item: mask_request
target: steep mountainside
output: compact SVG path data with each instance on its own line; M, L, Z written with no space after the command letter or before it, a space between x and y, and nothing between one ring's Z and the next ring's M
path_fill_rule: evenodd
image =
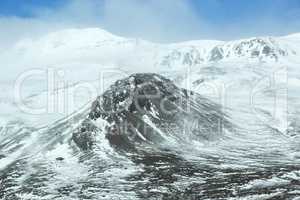
M83 149L91 149L97 134L105 134L110 143L117 148L125 149L134 151L138 149L140 144L143 150L146 145L155 144L159 146L171 138L178 142L183 142L186 140L212 140L222 136L222 132L233 129L232 125L227 118L228 118L221 110L220 106L197 94L177 87L169 80L157 74L140 73L132 75L115 83L94 102L88 117L83 123L81 127L74 133L73 138L76 143ZM100 120L105 125L98 129L97 124Z

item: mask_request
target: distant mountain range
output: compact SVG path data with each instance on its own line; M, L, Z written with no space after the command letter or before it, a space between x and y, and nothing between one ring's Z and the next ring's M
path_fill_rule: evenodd
M299 57L300 47L299 48L300 38L300 34L295 34L283 37L257 37L232 41L221 41L207 40L191 41L169 44L160 44L138 39L127 38L116 36L104 30L96 28L88 29L72 29L64 30L52 33L38 39L31 40L29 39L20 41L11 49L5 50L6 54L13 53L19 56L18 61L23 63L23 65L46 65L61 64L71 62L83 62L103 64L107 64L130 67L138 65L140 66L162 68L160 67L172 68L188 66L195 66L208 63L235 60L243 60L247 59L256 60L263 62L274 61L274 62L289 58Z

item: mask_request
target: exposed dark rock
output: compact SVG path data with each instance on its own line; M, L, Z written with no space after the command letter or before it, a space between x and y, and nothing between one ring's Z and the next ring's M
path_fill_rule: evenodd
M82 124L73 134L72 138L75 143L82 149L85 150L87 150L91 148L94 141L94 136L97 129L95 125L94 126L90 119L86 119Z
M264 46L263 51L262 49L262 53L266 55L270 55L272 51L271 47L267 46Z
M88 117L83 123L81 127L73 134L73 138L77 145L84 149L90 149L95 141L94 137L97 132L102 132L114 147L125 149L134 149L139 144L158 144L165 140L165 136L172 135L189 137L192 139L209 139L219 133L225 128L230 128L231 125L222 112L220 106L198 95L184 89L180 89L171 81L162 76L155 74L133 74L127 78L117 81L93 103L91 110ZM101 130L92 123L100 118L109 124Z
M196 48L192 47L187 51L183 51L183 52L176 50L174 50L167 55L166 57L165 55L160 63L160 64L164 66L172 67L175 63L186 66L191 66L199 64L203 61L205 61L201 57L200 53Z
M251 55L252 58L257 58L262 59L263 57L267 57L273 59L277 61L280 55L281 56L285 56L287 55L286 51L280 48L272 38L268 38L264 39L260 38L255 38L249 40L243 41L236 45L234 49L234 53L239 56L242 56Z
M56 160L59 161L63 161L65 159L62 157L57 157Z
M218 61L222 59L223 59L224 55L223 57L223 52L221 48L217 47L213 48L211 52L210 61Z
M204 82L204 80L203 79L199 79L195 81L193 81L193 86L197 86Z
M252 50L251 56L254 57L258 57L260 54L260 52L256 50L254 50L253 52Z

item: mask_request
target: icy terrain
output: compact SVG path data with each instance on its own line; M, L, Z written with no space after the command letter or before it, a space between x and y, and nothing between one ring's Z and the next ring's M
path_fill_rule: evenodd
M170 44L159 44L139 39L116 36L102 29L92 28L88 29L70 29L52 33L37 39L28 38L20 41L10 48L0 50L1 64L6 68L0 79L1 94L0 99L0 199L178 199L297 199L300 195L300 129L299 116L300 76L298 68L300 64L300 33L281 37L258 37L233 41L192 41ZM123 80L135 73L155 73L171 82L172 91L178 96L176 88L182 88L200 95L206 103L200 111L204 117L199 129L213 124L216 120L203 113L225 113L233 128L222 130L222 133L203 131L193 136L194 130L187 134L160 124L166 118L160 118L160 111L151 106L146 110L148 114L138 115L143 124L164 139L150 140L146 132L141 131L136 127L131 128L139 139L131 139L139 152L115 148L125 144L121 140L108 136L105 131L112 121L97 117L92 117L92 132L82 128L100 96L108 93L115 83L120 90ZM90 149L82 148L73 136L80 131L91 133L93 144ZM113 96L124 108L132 102L127 96L121 102L118 95L131 88L130 84ZM186 125L191 119L182 117L182 123ZM179 114L190 116L189 114L177 110ZM122 117L125 121L130 119ZM79 140L87 136L83 135Z

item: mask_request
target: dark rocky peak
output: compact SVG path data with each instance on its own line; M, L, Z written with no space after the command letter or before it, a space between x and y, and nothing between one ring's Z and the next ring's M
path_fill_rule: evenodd
M73 139L82 149L88 149L92 147L93 141L93 137L98 134L105 134L107 138L113 146L124 149L136 149L140 144L157 145L171 137L177 141L189 139L206 140L219 136L223 130L231 128L231 125L226 116L221 110L220 106L194 93L178 87L170 80L160 75L156 74L144 73L146 74L134 74L124 79L117 81L93 103L91 110L88 117L74 134ZM99 129L94 122L100 119L107 122L106 126Z
M149 111L153 105L157 104L162 99L166 97L179 98L178 96L183 94L182 91L169 80L157 74L152 74L134 74L122 80L117 81L93 103L92 110L89 116L91 119L95 119L101 117L110 121L112 116L120 115L129 112L137 112L142 113L147 110Z

